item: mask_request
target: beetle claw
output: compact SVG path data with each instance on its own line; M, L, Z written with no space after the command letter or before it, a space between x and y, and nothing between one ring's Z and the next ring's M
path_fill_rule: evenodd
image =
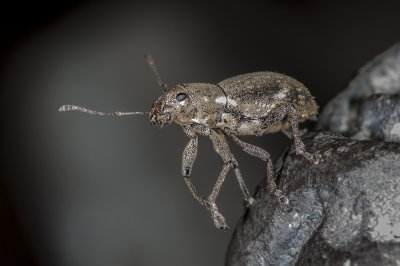
M225 219L221 213L219 213L218 209L215 203L211 202L208 200L204 198L203 200L203 204L211 213L211 217L213 221L215 226L219 229L225 231L230 228L229 227L226 223L225 220Z
M226 224L225 219L218 211L219 210L213 210L212 212L212 216L214 223L214 224L217 228L222 230L225 231L230 227Z

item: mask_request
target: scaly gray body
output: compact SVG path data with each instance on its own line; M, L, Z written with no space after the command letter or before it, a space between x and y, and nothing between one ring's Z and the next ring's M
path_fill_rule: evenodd
M291 123L288 117L281 119L276 119L277 114L282 112L282 108L291 105L296 109L298 123L308 120L315 120L318 112L318 107L308 90L298 81L282 74L271 72L255 72L226 79L216 85L204 83L198 83L180 84L171 90L177 94L180 92L188 95L183 104L179 103L181 107L180 115L174 119L165 121L165 123L175 122L183 126L194 124L202 125L208 128L217 128L223 130L228 130L237 135L255 135L259 136L264 134L276 132L290 127ZM155 124L159 124L151 114L150 118ZM163 95L157 101L169 99ZM171 98L171 105L175 104ZM153 115L158 111L154 110Z

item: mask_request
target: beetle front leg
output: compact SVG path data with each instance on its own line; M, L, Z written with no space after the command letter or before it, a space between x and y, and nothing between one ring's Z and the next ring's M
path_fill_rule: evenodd
M300 137L297 118L296 111L294 107L293 106L289 106L288 108L288 112L290 117L291 124L293 136L295 142L296 154L301 155L303 155L306 159L315 164L318 164L322 157L319 153L312 153L314 154L305 151L305 146Z
M239 169L238 163L231 152L227 143L224 135L222 132L218 133L212 130L210 137L211 141L212 140L215 151L219 154L225 163L230 163L234 171L241 190L243 194L245 202L247 207L253 203L254 199L250 195L250 194ZM215 188L214 186L214 191L216 191L217 183Z
M182 174L184 177L185 182L188 188L192 195L200 204L204 205L203 200L204 197L198 195L198 194L191 180L190 176L192 168L197 156L198 142L198 136L196 135L190 139L183 152L182 157Z

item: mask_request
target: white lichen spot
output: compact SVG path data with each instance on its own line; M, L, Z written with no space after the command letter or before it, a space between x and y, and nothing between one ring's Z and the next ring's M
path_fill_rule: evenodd
M226 104L227 100L226 102L226 97L224 96L219 96L221 97L217 97L215 100L216 103Z
M286 96L288 92L288 88L285 88L276 94L274 96L275 99L284 99Z
M199 119L194 118L190 120L194 122L196 123L200 123Z
M237 102L234 100L230 98L226 99L228 100L228 103L234 106L237 106Z
M206 97L204 97L204 101L207 102L208 102L208 98Z
M400 136L400 123L396 123L393 127L391 131L390 132L391 135L395 135Z
M180 102L178 103L183 106L185 104L185 100Z

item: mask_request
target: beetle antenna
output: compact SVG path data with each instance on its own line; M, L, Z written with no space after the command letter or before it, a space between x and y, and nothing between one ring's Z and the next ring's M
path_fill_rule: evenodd
M150 54L146 54L145 57L146 60L150 66L153 73L154 74L157 81L158 85L164 89L165 92L167 89L167 84L163 83L161 78L158 72L152 57Z
M142 115L149 112L121 112L119 111L107 113L93 110L78 106L72 105L63 105L57 110L61 112L70 111L77 111L87 113L91 115L106 116L119 116L138 115Z

